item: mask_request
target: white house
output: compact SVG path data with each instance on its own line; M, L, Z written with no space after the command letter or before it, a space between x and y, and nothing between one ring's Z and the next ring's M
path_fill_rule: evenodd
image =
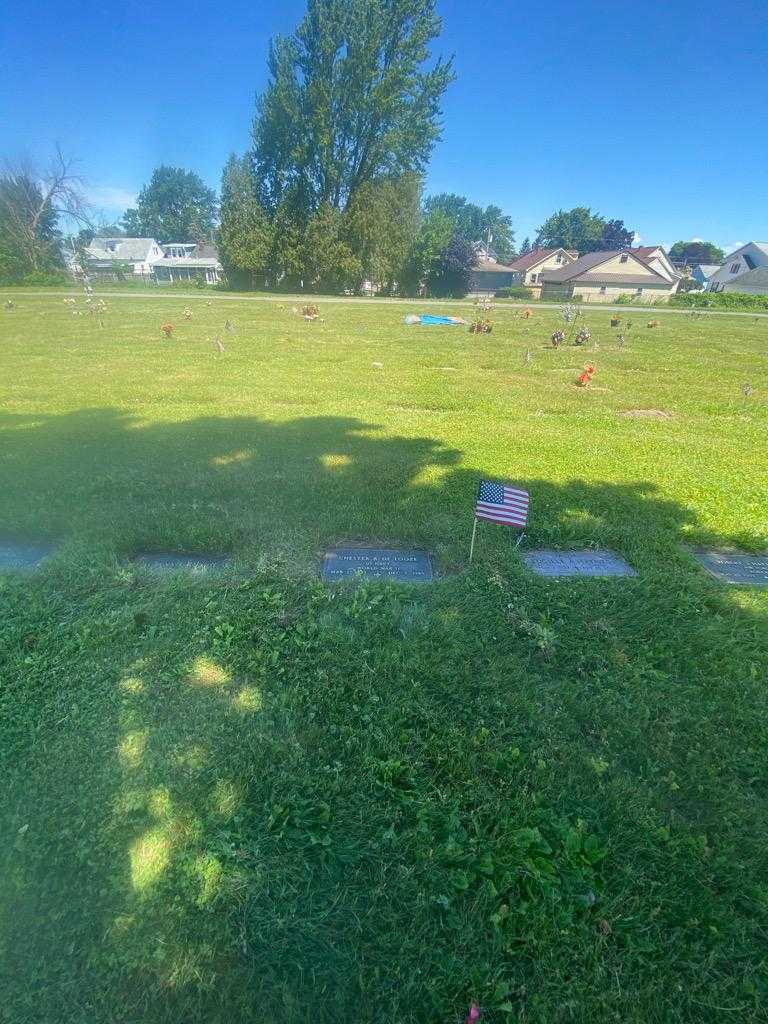
M202 278L209 284L217 283L220 279L222 268L215 248L207 243L173 243L161 244L152 238L95 237L85 251L85 258L88 272L94 276L115 278L121 266L126 268L132 276L155 280L159 283Z
M768 242L749 242L727 256L725 260L716 273L711 276L707 290L715 292L720 291L741 291L739 287L730 287L737 278L759 268L768 267Z
M152 268L155 261L163 258L163 248L152 238L94 237L90 244L85 250L88 271L96 276L106 276L115 273L115 264L130 265L130 272L135 276L148 278L152 276Z

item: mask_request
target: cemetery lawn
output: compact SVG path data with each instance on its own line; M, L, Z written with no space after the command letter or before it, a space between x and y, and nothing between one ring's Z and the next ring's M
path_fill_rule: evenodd
M699 544L766 550L768 320L694 317L634 313L622 348L604 310L586 311L593 339L586 349L548 347L559 313L537 309L527 323L511 307L493 311L494 334L403 326L406 307L318 300L325 322L307 323L290 312L293 300L229 303L220 298L110 298L104 320L72 315L60 296L16 294L14 310L0 310L0 541L51 542L57 552L32 575L0 574L0 1019L19 1024L460 1023L475 999L487 1024L764 1022L768 1008L768 591L720 585L687 554ZM527 572L505 527L482 525L474 565L466 565L475 488L482 476L517 482L532 493L527 547L609 547L635 566L637 579L549 581ZM440 579L422 588L380 583L328 588L316 579L320 555L331 544L365 541L432 551ZM129 562L137 551L227 552L233 567L217 578L155 577ZM592 388L573 385L586 361L597 366Z

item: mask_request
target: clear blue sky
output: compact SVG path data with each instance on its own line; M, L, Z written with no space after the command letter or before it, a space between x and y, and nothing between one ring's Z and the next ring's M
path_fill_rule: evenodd
M525 4L502 0L437 0L445 29L435 51L456 54L457 79L444 100L444 136L435 151L427 179L427 191L456 191L481 204L495 202L512 215L519 242L556 209L588 204L607 217L620 217L647 242L668 244L679 238L709 238L727 247L738 241L768 238L768 137L766 133L768 29L765 0L739 0L716 4L627 0ZM79 159L93 199L109 215L119 214L160 162L193 168L215 187L228 152L247 147L255 93L265 85L267 42L274 33L290 31L303 14L304 0L156 3L121 0L53 2L7 0L0 28L0 117L3 154L44 156L56 140Z

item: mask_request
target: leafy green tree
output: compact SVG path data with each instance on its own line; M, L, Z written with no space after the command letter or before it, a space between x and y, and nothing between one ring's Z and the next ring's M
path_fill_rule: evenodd
M39 271L52 271L60 268L62 264L57 227L57 215L51 201L47 199L39 183L24 172L10 172L0 177L0 278L11 280L19 279L28 273Z
M61 237L57 226L60 215L81 224L89 223L89 212L83 199L82 181L74 171L74 160L67 158L57 146L53 156L43 168L26 161L13 164L9 162L0 176L0 276L9 279L17 279L29 273L40 272L45 273L62 269Z
M266 275L269 268L273 245L273 228L269 218L259 199L257 182L248 155L239 158L233 153L226 164L222 175L220 222L217 238L221 260L230 284L242 287L248 285L254 288L257 277Z
M521 256L526 255L531 252L533 247L531 244L530 238L526 236L520 248L518 255Z
M471 242L458 235L454 235L448 245L433 264L427 277L427 289L430 295L441 297L463 298L469 290L472 271L476 260L475 250Z
M391 294L403 278L407 260L418 231L421 182L417 175L409 173L397 178L387 178L363 184L352 196L346 214L346 232L350 247L360 261L362 280L369 280Z
M560 210L548 218L538 230L536 247L576 249L581 254L600 249L606 222L601 216L584 207L578 207L568 211Z
M442 254L449 244L454 233L454 223L450 216L437 208L424 216L406 258L400 281L400 289L406 295L418 295L426 287L427 282Z
M690 264L702 263L707 264L721 264L725 258L725 254L723 250L711 242L678 241L671 248L669 252L670 258L677 261L685 261Z
M345 215L329 203L323 203L307 223L304 239L303 273L305 285L313 290L334 292L357 286L362 274L362 264L345 239Z
M600 240L599 249L603 251L609 251L622 249L631 247L634 239L634 232L625 227L623 220L608 220L604 225Z
M442 24L436 14L434 0L309 0L306 15L293 36L276 38L271 44L269 59L270 84L258 101L253 133L257 172L272 210L287 202L308 208L309 215L324 204L344 210L354 193L368 182L424 170L440 130L439 118L441 97L453 77L452 62L440 60L425 70L430 44L438 35Z
M207 187L197 174L183 169L162 165L155 170L148 185L143 188L139 195L136 208L127 210L123 218L123 225L127 234L136 237L153 237L162 242L204 241L213 237L216 214L216 193Z
M465 197L451 193L441 193L427 198L424 203L424 210L426 214L439 210L451 218L457 235L469 241L486 241L490 238L492 248L502 260L510 259L514 252L514 234L511 217L505 214L498 206L490 205L484 209L468 201Z

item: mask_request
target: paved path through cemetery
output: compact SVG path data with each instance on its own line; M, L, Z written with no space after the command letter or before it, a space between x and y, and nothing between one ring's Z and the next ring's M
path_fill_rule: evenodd
M305 294L301 295L268 294L262 295L244 295L219 292L208 292L184 293L159 288L155 291L95 291L99 298L161 299L180 300L210 299L246 302L317 302L337 304L356 304L407 305L411 307L437 305L442 305L474 307L474 300L383 298ZM601 311L626 313L691 315L691 308L669 308L662 305L644 306L611 305L599 303L571 303L589 311ZM17 302L26 296L55 298L69 296L82 298L82 289L76 285L70 290L29 291L21 289L0 290L0 296L13 298ZM562 309L563 303L522 302L518 303L504 303L494 305L494 314L505 310L516 311L527 306L534 311L538 309ZM768 312L696 309L696 314L702 316L768 318Z

